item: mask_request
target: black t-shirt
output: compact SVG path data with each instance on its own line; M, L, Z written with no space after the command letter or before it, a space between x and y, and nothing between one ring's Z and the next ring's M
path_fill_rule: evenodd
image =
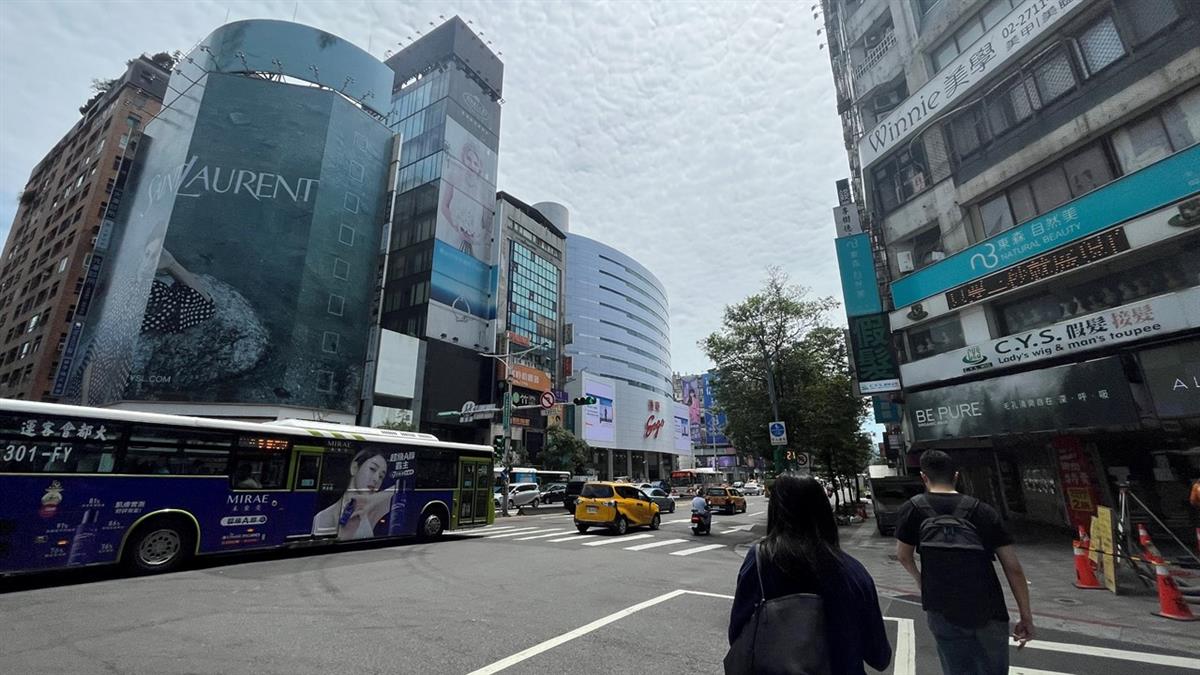
M976 529L988 553L985 557L970 551L933 550L921 552L922 608L942 613L952 623L968 627L979 627L992 620L1008 621L1008 614L1001 586L992 561L995 549L1014 543L997 511L987 503L979 502L967 518ZM895 538L906 544L919 547L921 523L927 518L910 499L898 512ZM950 515L965 496L957 493L925 493L930 505L937 514Z

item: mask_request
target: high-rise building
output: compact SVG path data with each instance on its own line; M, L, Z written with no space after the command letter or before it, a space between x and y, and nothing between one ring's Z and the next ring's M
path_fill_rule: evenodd
M478 36L459 17L451 18L385 61L395 74L389 125L403 142L395 160L390 231L385 247L387 261L380 321L383 330L378 362L403 361L411 384L394 383L411 396L399 396L376 389L376 404L412 413L416 424L446 440L482 441L490 430L488 420L465 421L438 413L461 409L465 402L490 401L498 380L493 362L479 355L495 349L499 239L495 223L496 192L503 65ZM389 343L398 345L399 351L386 349Z
M571 365L566 381L570 397L593 396L598 404L578 408L574 414L574 429L585 441L602 452L595 465L603 478L667 479L676 455L691 455L691 442L687 409L674 400L670 360L669 305L664 286L647 268L615 248L576 234L567 235L567 270L566 297L567 323L572 326L572 340L564 352Z
M389 160L394 136L385 124L394 73L360 48L318 29L289 22L257 20L231 23L216 29L179 63L160 114L146 124L127 196L111 238L97 240L95 255L105 258L98 289L82 319L86 326L76 347L65 389L68 398L88 404L253 419L318 416L331 421L353 422L360 409L371 332Z
M81 118L34 168L21 196L0 264L0 332L4 337L0 347L0 397L56 401L55 380L72 332L77 307L86 307L95 288L102 257L93 251L96 241L110 237L143 125L157 114L166 89L173 59L163 53L152 58L139 57L130 61L125 72L80 107Z
M958 457L965 488L1013 517L1061 526L1087 525L1098 504L1113 506L1123 483L1171 526L1189 526L1186 483L1200 474L1200 341L1200 79L1200 5L1176 0L822 0L826 30L852 176L841 196L838 248L860 391L878 394L875 409L911 466L923 449L940 448Z
M563 288L567 233L539 211L547 205L531 206L504 192L499 192L496 203L496 228L500 235L499 294L496 319L497 353L518 352L540 345L544 348L517 357L512 369L513 393L536 403L540 396L557 388L562 383L561 364L565 302ZM536 409L513 411L513 446L521 452L529 463L539 464L547 424L556 420L561 423L560 414L545 417ZM498 403L503 400L498 389L491 400ZM502 386L506 374L501 371L498 388Z

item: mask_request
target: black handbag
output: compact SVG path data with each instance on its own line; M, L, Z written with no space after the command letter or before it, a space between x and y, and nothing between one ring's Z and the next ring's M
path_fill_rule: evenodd
M756 550L756 568L762 596L751 619L743 628L723 660L725 675L828 675L831 671L826 634L823 601L819 595L804 593L793 594L767 600L761 574L761 553Z

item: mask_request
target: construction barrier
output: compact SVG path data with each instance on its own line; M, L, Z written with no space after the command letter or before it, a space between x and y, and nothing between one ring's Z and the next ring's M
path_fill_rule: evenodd
M1165 561L1161 558L1155 558L1153 562L1155 569L1160 609L1155 615L1179 621L1195 621L1199 619L1192 612L1175 582Z
M1076 580L1074 585L1081 589L1105 589L1104 585L1097 579L1090 556L1090 539L1083 526L1079 526L1077 539L1073 542Z

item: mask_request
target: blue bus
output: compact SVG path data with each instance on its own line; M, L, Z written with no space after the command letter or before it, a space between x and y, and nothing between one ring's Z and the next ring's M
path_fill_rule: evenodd
M437 538L446 530L484 526L493 522L492 494L493 452L489 446L439 442L433 435L296 420L256 423L0 399L0 575L122 562L139 574L175 570L197 555L391 537Z

